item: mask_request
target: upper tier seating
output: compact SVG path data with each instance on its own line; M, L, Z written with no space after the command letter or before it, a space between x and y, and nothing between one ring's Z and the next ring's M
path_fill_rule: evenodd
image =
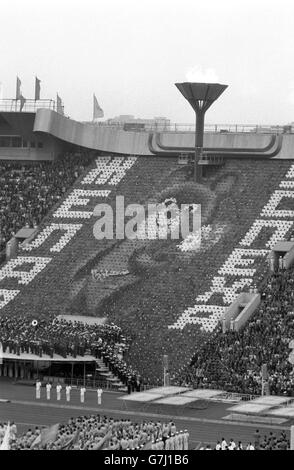
M0 161L0 252L5 248L6 244L16 232L24 226L35 227L42 221L44 217L60 199L84 170L92 159L86 155L76 155L68 154L53 162L36 162L25 165L18 162L4 161Z

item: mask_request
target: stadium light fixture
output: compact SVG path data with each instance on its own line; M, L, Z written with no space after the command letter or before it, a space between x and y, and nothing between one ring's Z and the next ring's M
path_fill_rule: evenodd
M204 124L204 118L206 112L225 90L229 85L225 85L212 83L201 83L186 82L174 84L190 104L194 110L196 115L195 142L194 178L195 182L200 180L201 172L198 163L201 157L203 150Z

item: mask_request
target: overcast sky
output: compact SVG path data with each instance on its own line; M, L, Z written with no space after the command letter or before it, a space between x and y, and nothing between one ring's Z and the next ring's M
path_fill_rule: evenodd
M92 116L92 95L94 91L107 118L122 114L133 114L138 117L166 116L174 122L193 122L194 117L191 109L173 84L178 81L196 81L209 80L229 84L228 88L207 114L206 123L246 123L283 124L294 120L294 0L70 0L1 0L0 66L0 81L3 85L4 97L10 98L15 96L16 74L21 78L23 95L27 98L34 98L34 79L35 73L41 80L41 98L54 98L57 90L64 101L66 114L77 120L90 120Z

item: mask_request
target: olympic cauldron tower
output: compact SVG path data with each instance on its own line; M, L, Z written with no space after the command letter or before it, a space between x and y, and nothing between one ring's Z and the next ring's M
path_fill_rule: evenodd
M199 181L201 175L198 164L203 151L204 123L204 118L206 112L225 90L229 85L225 85L212 83L201 83L185 82L183 83L176 83L175 85L190 104L194 110L196 114L195 144L194 176L194 181Z

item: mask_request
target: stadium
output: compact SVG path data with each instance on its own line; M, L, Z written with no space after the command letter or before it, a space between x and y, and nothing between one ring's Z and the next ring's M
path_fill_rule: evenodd
M182 106L192 108L196 124L173 123L165 118L145 120L126 117L119 120L103 119L104 113L94 94L92 122L69 117L60 96L43 99L43 82L35 76L34 96L24 98L22 78L16 77L16 96L0 100L0 450L148 450L153 452L205 450L294 450L294 442L294 130L291 124L269 125L206 124L206 112L230 93L230 83L190 80L164 83L166 88L173 87L181 98Z

